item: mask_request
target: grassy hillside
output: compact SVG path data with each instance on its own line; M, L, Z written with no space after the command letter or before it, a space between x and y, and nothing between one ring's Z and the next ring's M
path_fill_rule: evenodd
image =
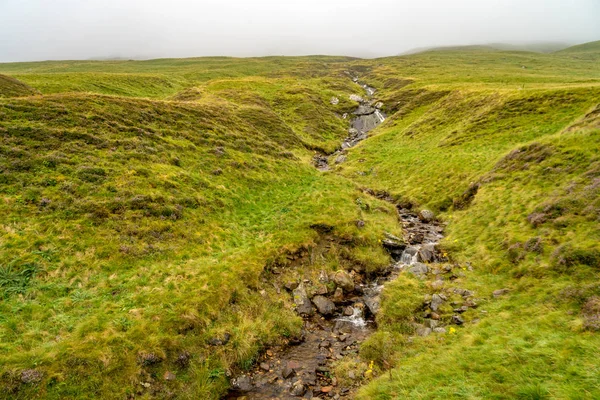
M0 98L6 97L10 97L31 96L29 95L39 94L39 92L25 84L11 77L3 75L0 75Z
M404 274L385 288L378 330L361 348L361 359L343 358L335 369L341 386L353 371L368 371L357 378L366 384L356 396L365 399L418 398L600 398L599 328L600 210L600 74L593 45L587 45L584 58L566 50L555 54L458 49L371 60L330 57L240 59L216 58L178 60L59 62L0 64L0 73L10 74L41 92L43 96L0 99L0 211L4 217L0 227L0 381L4 398L219 398L228 386L230 372L249 368L266 346L297 334L301 325L284 290L269 279L271 273L304 277L341 268L378 269L390 263L379 242L384 232L401 233L391 206L364 193L363 188L385 191L402 203L433 209L448 226L443 248L458 272L440 288ZM332 153L346 135L348 120L341 117L355 108L348 95L364 93L344 73L350 70L375 87L389 119L347 154L347 161L322 174L309 164L316 149ZM474 290L477 305L462 314L465 323L443 335L415 336L413 324L423 322L423 297L442 291L457 302L453 287ZM300 271L295 254L311 254L332 226L331 256L314 258ZM455 306L448 302L440 318L449 324Z

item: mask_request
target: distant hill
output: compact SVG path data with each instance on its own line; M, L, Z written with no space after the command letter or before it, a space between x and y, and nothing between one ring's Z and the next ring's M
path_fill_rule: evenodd
M503 43L496 43L472 45L446 46L434 47L423 47L410 50L400 54L405 55L414 54L429 51L509 51L524 51L542 53L552 53L563 49L568 48L569 44L556 42L535 42L531 43L523 43L519 44Z
M569 47L561 50L556 53L573 53L571 54L579 53L600 53L600 40L598 41L590 42L582 44Z
M0 98L7 97L18 97L39 94L37 90L23 83L18 80L8 76L0 74Z

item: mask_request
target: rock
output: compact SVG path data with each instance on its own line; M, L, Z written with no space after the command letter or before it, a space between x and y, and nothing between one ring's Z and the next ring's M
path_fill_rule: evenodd
M306 391L306 388L303 382L301 380L296 382L295 382L290 390L290 394L294 396L299 396L297 397L303 396Z
M175 362L179 368L187 368L189 365L191 357L191 354L187 351L183 351L179 353Z
M333 278L334 281L337 286L342 288L345 292L352 292L354 289L354 283L352 279L346 271L340 270L335 273L335 274Z
M140 352L138 355L137 359L139 364L146 366L157 364L161 362L162 360L163 359L154 353L144 352ZM209 343L210 345L210 340Z
M378 109L379 109L383 108L383 104L382 102L378 102L375 104L375 108Z
M323 283L325 284L329 282L329 278L327 273L325 270L321 270L319 276L319 282Z
M435 245L433 244L424 244L419 250L418 254L418 258L420 262L425 262L423 263L431 262L435 261Z
M416 329L416 334L419 336L424 337L428 336L432 333L432 329L427 327L422 326Z
M331 386L325 386L321 388L321 392L324 393L328 393L332 391L333 387Z
M251 391L253 386L252 385L250 377L245 375L236 378L232 380L231 385L233 389L234 390L242 392L246 392Z
M293 290L293 299L296 306L296 312L301 315L305 316L309 316L314 314L314 310L312 306L311 302L308 296L303 283Z
M352 101L359 102L363 102L364 100L361 96L354 94L353 94L349 96L349 99Z
M330 300L323 296L319 295L317 295L312 300L317 309L320 314L325 316L329 316L333 314L335 310L335 304Z
M163 379L167 381L174 381L176 378L175 374L169 371L166 371L163 376Z
M335 158L335 162L336 164L340 164L346 161L347 157L346 155L340 154Z
M442 327L437 327L433 329L434 334L435 333L439 333L443 334L447 332L446 328Z
M431 288L435 290L439 290L443 288L444 284L444 281L438 280L435 281L430 284Z
M336 97L332 97L330 101L330 102L332 105L336 105L339 104L339 99Z
M223 171L222 169L218 168L214 170L213 169L212 174L217 176L219 175L222 175Z
M395 236L385 232L385 237L382 241L383 246L393 257L397 259L401 257L407 248L406 243L401 239Z
M419 277L422 277L428 273L429 269L426 264L419 263L415 263L410 267L408 271Z
M430 307L433 312L438 311L440 306L444 303L444 299L438 294L433 294L432 297Z
M427 223L433 221L435 218L435 214L431 211L426 209L422 209L424 210L419 211L418 216L421 221Z
M38 383L42 380L44 375L43 372L35 369L25 369L20 373L21 382L25 384L34 384Z
M297 288L299 284L297 280L293 280L291 281L287 281L284 285L284 286L288 291L292 291L296 289Z
M325 295L329 292L328 291L327 287L323 284L318 284L314 289L314 294L317 295Z
M378 312L380 308L380 298L379 296L369 297L366 296L362 298L367 308L371 313L372 315L376 315Z
M509 291L510 290L505 288L503 289L496 290L492 293L494 298L497 298L502 296L508 293Z
M456 313L463 313L467 311L468 311L468 307L463 305L459 308L454 309L453 311Z
M425 321L425 325L433 330L434 329L439 325L438 321L433 319L429 319Z
M361 104L354 112L355 115L363 116L364 115L369 115L374 113L376 109L375 108L365 104Z
M270 365L268 363L264 362L262 363L260 363L260 368L265 371L269 371L270 369Z
M290 362L288 362L284 367L282 370L282 377L285 379L287 379L295 375L296 372Z
M459 325L463 325L464 323L464 319L459 315L453 315L451 321L454 324Z
M365 225L365 221L361 220L358 220L356 223L357 227L360 228L364 227Z
M349 306L344 308L343 315L348 316L352 316L354 314L354 310L353 307Z
M334 304L335 303L342 303L344 300L344 295L343 288L342 290L339 286L335 291L333 297Z
M440 320L441 316L438 314L434 312L433 312L430 314L430 318L434 320Z

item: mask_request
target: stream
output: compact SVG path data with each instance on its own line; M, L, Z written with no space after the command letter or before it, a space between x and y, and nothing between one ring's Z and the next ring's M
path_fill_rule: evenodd
M375 317L379 309L380 297L386 282L395 278L404 270L423 278L429 271L428 263L443 260L435 246L443 237L443 227L430 212L422 211L418 213L396 205L389 195L366 190L367 194L394 204L403 230L402 239L387 233L381 243L391 256L390 266L378 275L367 277L355 272L348 273L341 271L331 275L323 274L317 283L322 286L333 281L337 288L334 293L328 290L309 296L305 287L314 283L305 280L289 288L296 304L296 311L305 318L301 336L290 340L289 344L268 348L251 370L236 376L232 380L232 388L225 398L242 400L267 399L329 398L344 399L352 396L359 384L343 387L332 374L331 369L333 363L346 357L357 358L360 344L376 329ZM321 155L315 157L315 166L321 170L329 170L329 158L337 163L345 154L346 149L354 146L367 137L367 133L385 120L381 103L371 100L376 90L354 78L352 79L366 91L367 99L352 95L359 105L354 114L348 136L342 143L340 150L329 156Z

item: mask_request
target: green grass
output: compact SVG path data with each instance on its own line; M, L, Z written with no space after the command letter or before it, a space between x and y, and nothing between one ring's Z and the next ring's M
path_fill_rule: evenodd
M383 189L400 199L435 210L448 224L444 247L458 266L473 265L451 285L475 290L479 308L465 312L466 325L440 340L435 337L408 339L424 295L431 292L427 283L403 275L385 288L378 332L361 347L362 364L345 359L339 369L365 371L372 360L375 364L374 380L366 377L357 398L598 398L598 333L586 329L582 306L599 293L597 279L600 259L599 134L600 73L594 44L550 54L474 49L450 49L375 60L357 60L340 57L272 57L257 59L211 58L138 61L76 61L0 64L0 73L14 76L0 82L0 145L0 380L5 398L108 398L141 397L218 398L227 389L229 371L248 367L264 347L300 330L300 321L291 310L289 295L275 287L289 276L313 277L322 269L354 268L377 269L388 261L378 242L384 231L400 234L391 206L364 195L359 188ZM343 71L355 71L379 89L376 96L384 102L388 120L348 154L348 161L323 174L309 164L315 150L333 151L345 136L349 122L340 117L354 108L347 96L362 92ZM300 267L286 256L316 250L324 238L312 224L333 225L334 245L329 255ZM22 373L31 369L43 373L38 382L23 383ZM225 346L210 346L210 339L232 334ZM505 286L512 291L496 300L490 293ZM174 382L162 379L167 370L177 374Z

